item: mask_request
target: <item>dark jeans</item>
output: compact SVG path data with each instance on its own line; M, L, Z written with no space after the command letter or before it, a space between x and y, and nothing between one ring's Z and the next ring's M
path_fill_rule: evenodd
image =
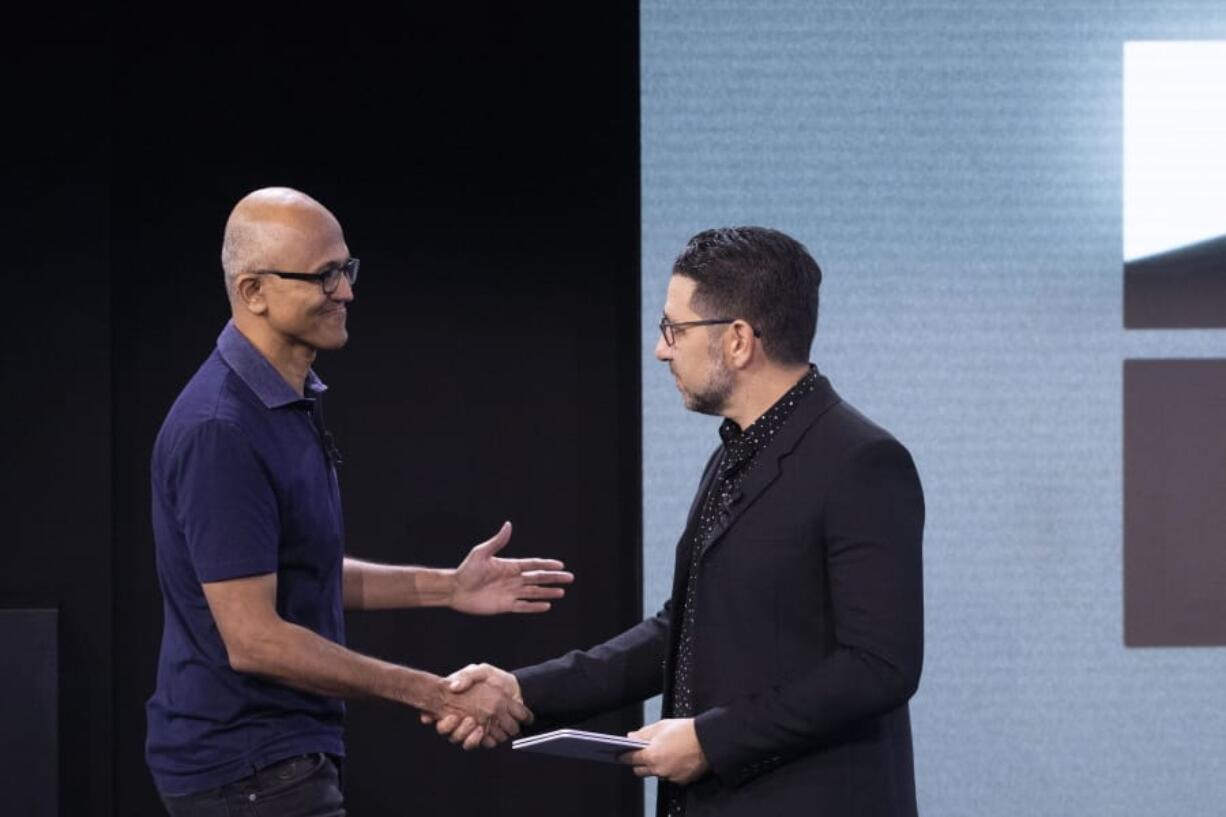
M260 770L248 777L206 792L183 796L163 796L162 801L171 817L346 817L337 766L328 755L317 753L287 759Z

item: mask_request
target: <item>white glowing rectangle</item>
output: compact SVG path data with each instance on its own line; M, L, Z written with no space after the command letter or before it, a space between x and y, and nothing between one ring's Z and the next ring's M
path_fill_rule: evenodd
M1131 261L1226 234L1226 41L1133 41L1124 44L1124 158L1123 225L1124 261Z

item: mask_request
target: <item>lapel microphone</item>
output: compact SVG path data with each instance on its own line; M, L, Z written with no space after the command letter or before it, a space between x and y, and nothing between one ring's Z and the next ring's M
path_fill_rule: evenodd
M340 452L335 443L332 433L324 429L323 434L325 451L326 455L334 467L342 464L343 460Z
M326 427L322 405L322 393L317 392L312 405L312 417L314 424L319 432L325 455L329 461L334 467L342 464L343 459L332 434Z

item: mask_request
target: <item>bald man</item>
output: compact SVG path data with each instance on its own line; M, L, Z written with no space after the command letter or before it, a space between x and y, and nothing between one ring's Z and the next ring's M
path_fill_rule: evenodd
M309 196L283 187L255 191L238 202L226 225L221 260L232 314L213 351L179 395L160 430L152 459L153 519L159 580L164 601L164 626L155 692L148 703L147 761L170 815L223 815L258 802L260 815L344 815L337 765L344 754L342 698L377 697L407 705L429 715L471 718L482 726L474 743L504 741L532 716L521 703L488 684L457 694L433 674L381 661L345 649L343 610L446 606L471 614L544 612L572 578L555 559L502 559L495 555L510 539L510 524L476 548L453 570L371 564L347 557L336 469L340 456L323 424L322 397L326 387L311 369L318 351L340 349L347 341L347 316L359 270L334 215Z

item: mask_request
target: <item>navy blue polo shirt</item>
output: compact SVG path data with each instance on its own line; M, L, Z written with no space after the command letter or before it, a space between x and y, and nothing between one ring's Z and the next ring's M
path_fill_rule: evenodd
M147 760L159 791L172 796L208 790L251 774L254 770L294 755L317 752L343 755L343 703L233 670L202 590L202 583L273 573L277 575L276 610L282 618L338 643L344 644L342 585L344 532L338 484L311 410L326 386L311 372L303 399L230 322L218 338L217 347L178 396L157 437L152 460L152 511L158 574L164 601L164 624L155 692L148 702Z

